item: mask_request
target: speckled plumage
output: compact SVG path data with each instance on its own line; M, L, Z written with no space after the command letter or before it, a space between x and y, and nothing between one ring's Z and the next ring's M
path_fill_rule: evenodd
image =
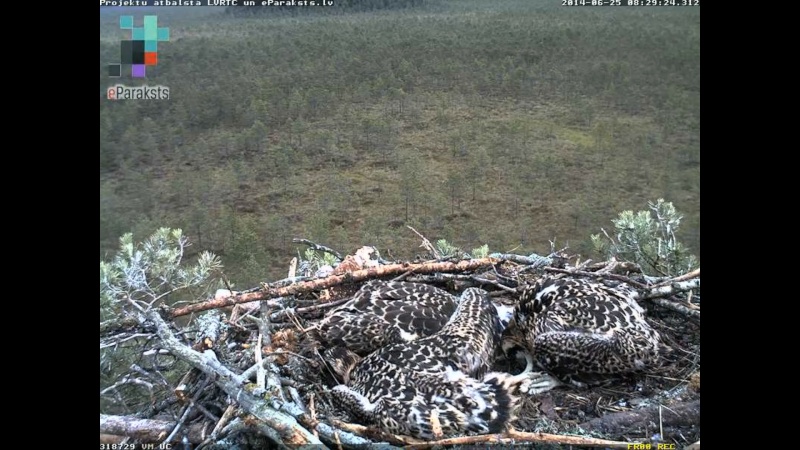
M537 374L512 375L489 371L502 330L497 311L483 290L471 288L463 292L457 309L441 330L434 334L411 342L396 343L378 350L363 359L340 347L329 352L328 356L334 360L333 366L345 383L334 388L333 393L350 412L363 422L377 425L389 432L429 438L468 432L484 433L501 431L510 419L516 406L518 393L532 391L538 384L551 382Z
M637 293L624 283L612 288L599 282L580 279L547 277L525 287L515 313L514 323L507 330L503 345L505 349L515 344L521 344L541 367L561 378L577 382L584 375L618 374L640 370L657 363L661 342L659 334L645 321L643 309L635 301Z
M318 323L313 331L316 339L325 347L343 346L359 355L364 356L388 344L411 341L434 334L444 326L455 311L458 303L458 298L443 290L424 284L401 282L391 282L374 280L364 284L351 300L334 310Z

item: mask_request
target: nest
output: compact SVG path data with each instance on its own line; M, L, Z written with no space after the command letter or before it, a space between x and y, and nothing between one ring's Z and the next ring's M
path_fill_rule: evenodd
M160 424L171 423L157 437L202 444L203 448L261 448L274 445L291 447L299 443L314 443L314 437L330 446L361 445L376 442L424 447L428 444L402 436L390 436L357 421L332 403L329 389L337 383L320 356L326 344L313 341L308 332L329 310L349 299L366 279L403 277L406 281L425 282L455 293L473 285L487 290L496 302L513 306L517 300L515 286L546 274L626 281L639 290L649 323L660 333L669 350L660 365L640 374L609 379L602 386L583 389L566 386L525 399L508 434L493 437L465 436L444 443L463 444L486 442L547 442L554 445L621 447L625 443L666 443L681 448L699 440L700 356L699 273L668 280L654 280L643 276L636 266L614 262L571 265L567 256L543 261L503 255L474 263L437 261L424 263L430 270L423 271L407 262L395 269L351 267L344 273L329 273L326 277L309 281L293 295L277 295L292 289L297 283L266 285L246 293L235 293L205 302L245 304L251 294L260 295L261 303L243 312L240 304L226 317L219 316L219 326L214 337L191 325L182 329L183 342L199 352L212 352L217 361L246 380L241 392L253 395L246 401L236 398L230 386L217 382L202 365L194 365L164 397L139 411L138 416ZM287 417L276 422L254 413L253 398ZM497 359L495 370L517 373L521 368L517 361ZM177 308L160 314L173 332ZM135 442L146 442L151 435L126 433Z

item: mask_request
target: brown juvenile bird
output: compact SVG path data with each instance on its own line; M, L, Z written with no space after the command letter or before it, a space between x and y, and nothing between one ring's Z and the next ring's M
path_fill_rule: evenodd
M344 383L333 388L332 393L358 420L368 424L375 424L389 432L409 435L427 439L468 432L482 433L499 432L509 423L518 404L519 393L533 393L551 388L558 382L545 374L529 373L513 376L509 374L489 371L493 362L495 350L500 342L502 327L497 310L483 290L475 288L465 290L454 313L441 329L432 335L407 342L399 342L379 349L363 359L352 351L339 346L326 352L326 357L338 376Z
M592 380L599 376L639 371L657 363L662 344L659 333L652 328L644 318L644 311L634 299L639 295L624 283L614 288L598 282L582 279L546 277L525 287L514 313L514 319L506 331L502 346L505 352L516 346L520 346L527 352L528 366L526 371L532 370L534 361L542 368L561 379L580 386L586 385L580 379Z
M441 329L457 308L457 298L445 291L428 285L404 282L391 282L375 280L364 284L351 300L334 310L318 323L312 331L312 336L323 346L327 348L341 346L363 356L390 343L409 342L422 337L429 336Z

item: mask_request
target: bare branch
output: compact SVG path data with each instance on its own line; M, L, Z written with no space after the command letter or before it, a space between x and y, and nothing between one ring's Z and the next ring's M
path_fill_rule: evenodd
M569 445L580 447L589 447L616 448L625 449L629 448L629 443L624 442L576 436L541 433L522 432L514 430L510 430L502 434L496 434L458 437L408 445L405 449L423 449L439 446L478 444L484 443L497 444L542 443Z
M128 436L143 442L159 442L177 425L173 422L147 419L143 419L127 416L117 416L100 414L100 433L121 436ZM195 424L185 428L186 435L190 443L196 444L203 441L203 432L204 426L201 424Z
M695 278L687 281L671 282L669 284L661 283L661 287L655 287L648 290L640 299L652 299L662 297L668 297L678 293L700 288L700 278Z
M689 280L695 278L700 278L700 268L698 268L693 271L683 275L663 281L653 286L654 287L661 287L661 286L673 283L678 282Z
M406 263L385 265L351 272L339 275L334 275L311 281L297 283L281 288L264 287L259 292L245 293L234 296L218 299L214 299L172 310L170 316L174 318L194 313L253 301L293 295L330 288L348 282L357 282L394 275L408 271L419 273L471 271L496 264L498 260L491 258L484 258L451 262Z
M320 303L311 306L298 308L289 308L272 313L269 317L273 321L282 320L286 315L293 314L299 314L314 311L331 308L345 303L351 299L350 297L330 302Z
M267 402L245 389L246 380L228 369L215 358L207 354L202 354L180 343L169 328L165 321L154 311L148 311L147 318L155 325L165 347L178 357L201 371L214 377L216 384L241 405L243 409L256 417L277 432L285 443L295 445L302 445L311 444L322 445L319 439L297 423L294 417L288 415L269 406Z
M593 272L571 269L563 269L552 267L546 267L544 271L551 272L562 273L577 276L612 279L625 282L639 289L647 289L649 288L645 285L628 277L612 273L607 273Z
M429 251L434 258L438 260L442 259L442 256L426 237L421 234L411 226L407 225L407 227L419 237L422 239L422 244L419 246Z
M623 434L625 429L641 424L642 429L647 427L649 423L657 423L659 419L659 405L639 409L608 414L591 420L580 425L581 428L617 434ZM700 416L700 400L675 404L665 409L662 419L665 426L689 426L699 424Z

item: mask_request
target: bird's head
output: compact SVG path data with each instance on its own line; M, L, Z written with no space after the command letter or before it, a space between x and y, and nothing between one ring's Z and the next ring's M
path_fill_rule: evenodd
M526 348L524 336L520 329L516 324L515 320L512 319L508 326L503 332L501 339L501 348L504 355L508 358L512 357L515 354L517 350Z
M336 347L325 350L322 356L326 364L333 373L337 379L337 381L341 381L343 384L347 384L350 378L350 373L356 365L362 359L359 355L344 347Z

